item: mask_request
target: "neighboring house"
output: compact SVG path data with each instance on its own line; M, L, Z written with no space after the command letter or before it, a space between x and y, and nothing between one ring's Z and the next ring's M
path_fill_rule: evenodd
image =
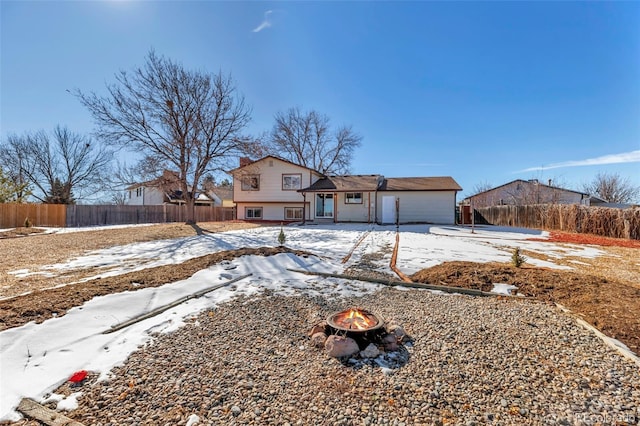
M599 205L606 202L606 201L586 193L557 187L551 185L551 181L547 184L542 184L536 179L530 180L516 180L488 190L479 193L463 199L460 204L465 205L469 205L473 204L473 208L479 208L500 205L521 205L544 204L566 204Z
M326 176L315 170L272 156L268 156L253 162L241 158L241 166L232 170L234 194L233 199L237 207L237 218L248 220L338 222L357 222L396 223L396 217L399 223L455 223L455 212L456 194L462 188L450 177L385 178L381 175L362 175Z
M229 187L215 187L207 191L208 196L214 201L214 206L229 207L235 207L235 203L233 201L233 188Z
M151 205L174 204L185 204L183 193L179 188L179 179L176 172L165 170L162 176L152 180L140 183L134 184L126 188L127 194L125 202L126 205ZM203 193L198 193L196 199L196 205L214 205L214 200L209 196Z

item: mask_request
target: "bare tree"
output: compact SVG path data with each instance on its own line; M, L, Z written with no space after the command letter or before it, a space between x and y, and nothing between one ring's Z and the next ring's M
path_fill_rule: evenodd
M11 160L5 160L3 157L4 150L0 150L0 158L6 170L4 170L0 166L0 203L14 202L19 203L27 202L28 197L32 195L32 186L26 179L24 175L19 173L20 168L11 167Z
M11 175L10 172L5 173L2 167L0 167L0 203L21 203L25 202L27 197L32 194L28 182L22 182Z
M305 113L296 107L283 112L276 113L275 122L269 138L270 151L276 155L295 163L311 168L326 174L343 174L348 173L354 150L361 145L362 137L356 134L350 126L342 126L333 131L330 127L330 118L313 110Z
M617 173L610 174L603 172L597 174L592 181L583 185L583 190L588 193L599 197L611 203L630 203L637 202L640 195L640 187L633 185L628 178L623 178Z
M5 177L9 179L12 186L16 191L14 198L24 203L32 193L32 186L28 178L29 172L33 169L33 165L25 157L28 151L25 146L25 139L11 133L0 146L0 162L3 166Z
M143 67L135 68L131 74L122 71L115 75L116 83L107 85L108 95L101 97L94 93L86 94L78 90L74 93L92 114L97 125L97 134L103 139L144 154L147 160L177 173L181 190L188 208L187 222L193 223L195 219L195 198L202 178L206 173L229 169L231 159L252 149L254 141L244 138L241 133L250 120L250 109L245 105L244 98L238 94L232 79L227 76L187 70L183 66L150 51Z
M11 165L13 174L34 187L33 197L42 202L72 204L76 200L87 199L102 190L106 173L109 169L112 159L112 151L94 143L91 139L70 131L65 127L57 126L51 135L43 131L27 134L22 136L10 135L0 151L0 158Z

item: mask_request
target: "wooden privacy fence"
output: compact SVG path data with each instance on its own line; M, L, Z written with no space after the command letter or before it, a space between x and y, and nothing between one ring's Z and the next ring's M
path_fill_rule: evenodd
M507 205L486 207L475 209L476 220L480 223L486 223L494 225L509 226L594 234L609 237L640 240L640 207L634 207L623 209L577 205L555 204L515 206Z
M186 206L170 205L137 206L123 205L69 205L37 204L0 204L0 228L11 228L23 226L27 216L34 226L73 227L109 225L180 222L186 221ZM223 221L235 220L235 209L227 207L196 206L195 211L196 222Z
M56 204L34 204L2 203L0 206L0 228L12 228L24 226L27 218L33 226L39 226L64 227L66 218L66 205Z

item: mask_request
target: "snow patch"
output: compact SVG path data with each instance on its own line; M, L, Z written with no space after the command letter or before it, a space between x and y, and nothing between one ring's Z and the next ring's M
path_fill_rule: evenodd
M76 392L59 401L56 407L56 411L72 411L78 408L78 403L77 398L82 395L82 392Z
M502 283L493 283L493 287L491 291L493 293L501 294L506 295L511 295L513 291L518 289L519 288L513 285Z

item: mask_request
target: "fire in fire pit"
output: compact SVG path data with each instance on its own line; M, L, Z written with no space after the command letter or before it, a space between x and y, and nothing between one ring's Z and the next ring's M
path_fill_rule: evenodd
M350 308L350 309L333 314L327 318L327 323L332 327L338 330L354 332L366 332L376 330L380 328L384 325L384 321L376 314L360 308Z
M364 365L379 366L385 366L391 368L397 368L403 365L408 361L409 355L405 345L411 345L413 340L405 331L403 327L393 321L386 322L380 315L362 308L353 307L330 315L326 320L315 325L309 332L312 344L319 348L324 348L328 356L340 359L346 365L360 366Z

